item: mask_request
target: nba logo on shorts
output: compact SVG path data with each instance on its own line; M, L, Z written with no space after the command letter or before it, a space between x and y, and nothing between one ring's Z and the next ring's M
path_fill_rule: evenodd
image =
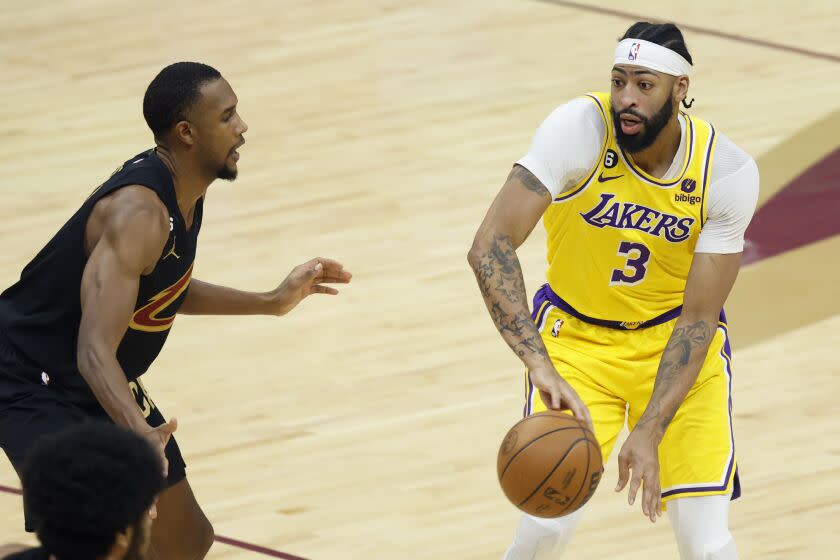
M635 42L631 44L628 56L628 60L632 61L637 59L640 46L640 43L635 43Z
M552 335L553 337L557 337L560 329L564 323L564 321L560 319L558 319L555 323L552 329Z

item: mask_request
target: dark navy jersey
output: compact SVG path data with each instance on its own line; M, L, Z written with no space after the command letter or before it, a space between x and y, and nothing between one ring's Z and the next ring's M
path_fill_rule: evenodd
M178 206L171 173L154 151L149 150L127 161L85 201L81 207L23 270L19 281L0 294L0 343L10 346L28 367L21 375L28 381L53 385L79 397L94 398L77 367L77 344L81 315L80 293L82 276L87 260L85 249L85 232L88 219L95 204L104 197L127 185L141 185L154 191L167 208L170 218L169 237L153 272L140 277L138 294L133 315L118 348L117 358L129 381L146 372L159 353L171 329L177 311L186 296L193 268L198 234L201 226L203 197L197 202L192 225L188 231Z

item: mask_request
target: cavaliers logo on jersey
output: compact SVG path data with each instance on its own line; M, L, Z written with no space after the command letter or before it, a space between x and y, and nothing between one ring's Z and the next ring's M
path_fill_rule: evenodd
M129 324L131 329L149 332L160 332L171 328L175 318L175 313L162 317L158 316L166 311L183 293L188 287L191 277L193 266L191 265L181 278L174 284L151 298L148 304L136 310Z

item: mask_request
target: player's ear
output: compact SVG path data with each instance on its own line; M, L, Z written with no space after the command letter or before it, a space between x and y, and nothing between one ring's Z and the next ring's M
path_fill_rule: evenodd
M183 120L176 123L173 129L173 133L177 140L189 146L195 145L195 130L191 124L187 121Z
M677 106L686 98L689 86L689 77L684 75L676 77L673 87L673 92Z

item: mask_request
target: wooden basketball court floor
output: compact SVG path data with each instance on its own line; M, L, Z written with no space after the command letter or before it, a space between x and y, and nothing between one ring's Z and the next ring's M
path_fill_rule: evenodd
M496 559L510 541L518 516L497 487L494 458L500 438L521 413L522 367L493 330L465 259L473 233L514 160L523 154L537 125L555 106L580 93L607 88L614 42L638 16L691 24L685 36L695 60L692 112L711 121L758 160L762 175L762 205L809 166L839 147L840 8L832 0L671 2L666 0L551 2L524 0L394 0L114 2L33 0L0 3L0 201L0 287L11 285L24 265L92 190L123 160L151 145L140 111L144 88L161 67L176 60L199 60L216 66L233 85L249 128L236 183L215 183L209 192L195 277L248 289L272 289L293 266L315 255L338 258L356 275L339 298L313 297L286 318L179 318L166 348L144 381L162 411L179 419L178 437L195 491L219 535L301 557L315 559ZM728 306L734 343L735 428L745 495L732 506L731 523L743 559L836 558L840 540L840 406L838 237L834 236L744 267ZM613 491L617 465L613 456L567 558L677 558L667 519L653 526ZM0 492L0 542L35 542L23 531L19 497ZM545 235L539 227L520 253L530 293L543 281ZM223 559L257 558L260 553L218 542L209 557ZM6 460L0 460L0 486L19 486Z

